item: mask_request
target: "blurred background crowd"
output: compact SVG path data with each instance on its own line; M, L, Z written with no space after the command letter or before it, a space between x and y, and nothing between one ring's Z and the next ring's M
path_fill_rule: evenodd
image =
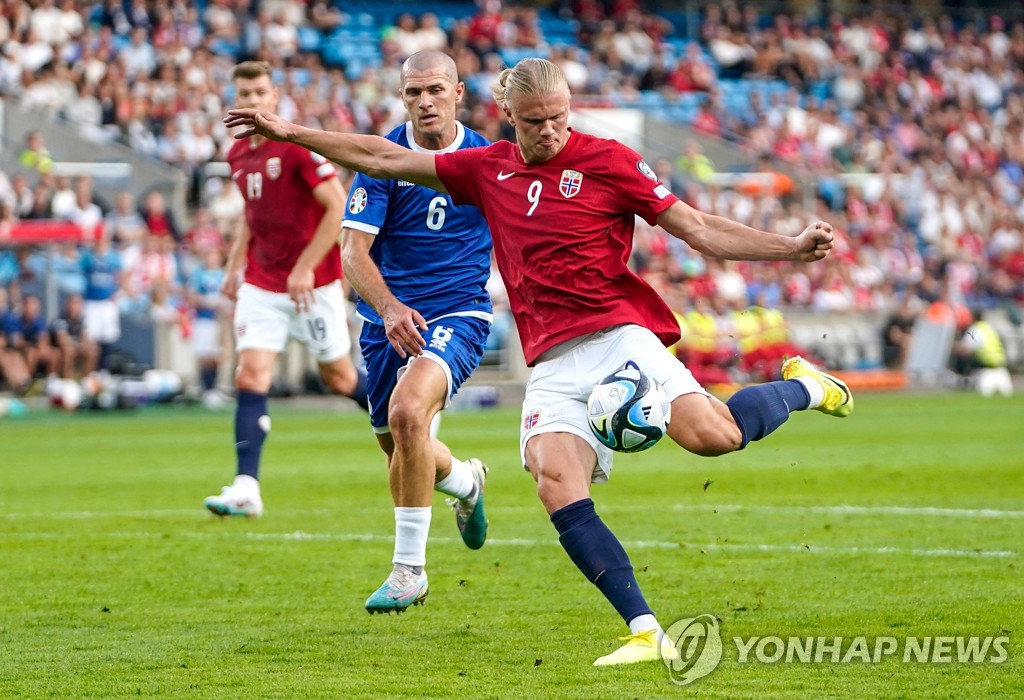
M385 133L406 118L398 93L400 62L417 49L448 50L469 89L459 118L493 140L512 136L488 93L497 71L525 56L544 56L562 66L578 107L634 107L689 126L693 136L651 164L671 189L695 207L765 229L794 235L816 218L832 222L839 242L835 256L819 265L711 263L660 231L639 221L633 263L679 314L685 333L679 354L698 367L697 353L709 351L705 380L736 381L772 371L740 357L773 342L751 339L785 328L785 320L767 319L764 311L874 314L877 351L849 361L900 368L916 318L950 316L964 330L974 309L995 310L1019 327L1024 286L1024 16L863 11L808 13L756 4L651 3L633 0L407 2L371 8L328 0L6 0L0 12L0 96L96 143L117 142L187 173L187 213L177 216L159 191L99 196L90 177L54 174L55 154L37 131L4 149L18 151L17 166L0 173L0 223L61 220L104 232L94 241L64 243L56 255L38 246L0 246L0 371L8 387L23 391L35 377L80 375L110 362L103 349L118 338L89 338L82 329L83 308L92 301L115 301L122 315L142 315L187 327L199 312L228 313L205 272L220 268L241 216L242 197L208 165L222 161L232 139L220 120L232 101L230 71L238 60L263 59L275 66L284 118L328 130ZM709 154L710 144L724 144L744 154L748 164L726 175ZM62 307L47 314L40 304L40 280L55 275ZM495 345L503 344L507 318L495 334ZM499 279L493 293L503 310Z

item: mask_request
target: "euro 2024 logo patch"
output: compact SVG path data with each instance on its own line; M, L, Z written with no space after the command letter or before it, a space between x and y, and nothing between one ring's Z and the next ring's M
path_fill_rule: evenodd
M702 614L694 618L682 619L674 623L665 631L665 635L675 646L678 655L662 654L662 660L668 669L672 682L681 685L687 685L711 673L721 662L723 651L719 621L714 615Z
M352 193L348 207L351 214L358 214L364 210L367 204L368 198L365 188L359 187Z

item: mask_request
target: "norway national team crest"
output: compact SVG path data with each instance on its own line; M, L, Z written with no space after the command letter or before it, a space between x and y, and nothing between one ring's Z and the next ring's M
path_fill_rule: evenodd
M365 208L368 198L366 190L363 187L358 188L352 193L348 207L350 213L355 214L362 212Z
M278 157L272 157L267 159L266 164L266 172L269 179L274 180L278 179L281 175L282 169L281 159Z
M562 174L559 186L559 190L564 197L570 198L578 194L581 188L583 178L583 174L577 171L569 169L565 169Z
M540 409L534 409L525 415L523 421L523 428L528 431L533 429L539 422L541 413Z

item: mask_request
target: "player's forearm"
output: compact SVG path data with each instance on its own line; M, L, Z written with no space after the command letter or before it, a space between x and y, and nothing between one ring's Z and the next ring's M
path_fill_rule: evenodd
M366 252L361 250L355 251L349 245L342 249L342 262L345 278L362 299L372 307L379 314L383 314L386 307L393 303L397 302L397 298L392 294L382 276L378 267Z
M709 254L720 258L736 260L788 260L792 258L796 249L794 238L759 230L720 216L705 215L706 226L705 239Z
M243 268L245 264L250 233L247 226L243 225L236 238L230 250L225 266L227 274L238 274Z
M362 172L372 177L386 179L400 176L400 173L394 172L387 168L387 159L382 157L391 149L403 150L401 147L379 136L331 132L294 125L289 141L320 154L350 170Z
M758 230L727 218L691 210L691 215L680 221L675 217L666 222L664 227L673 235L683 240L698 252L716 258L735 260L791 260L796 250L795 240L789 237Z

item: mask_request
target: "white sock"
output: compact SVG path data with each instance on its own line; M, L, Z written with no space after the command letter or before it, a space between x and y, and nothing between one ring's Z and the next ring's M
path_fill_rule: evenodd
M435 484L435 490L460 499L466 498L472 495L475 488L475 481L469 464L458 459L453 456L450 474Z
M656 640L659 645L665 633L662 629L656 618L653 614L643 614L632 619L629 623L630 630L633 635L648 631L652 629L656 629Z
M393 562L413 566L425 566L426 547L431 517L431 507L395 507L396 535Z
M431 420L428 431L429 437L436 439L438 435L441 423L441 413L442 412L438 411Z
M794 377L794 379L802 384L808 392L810 396L810 403L807 409L813 409L821 406L824 400L824 387L814 378L806 376Z
M258 496L260 493L259 481L249 475L238 474L235 478L232 485L236 488L250 494Z

